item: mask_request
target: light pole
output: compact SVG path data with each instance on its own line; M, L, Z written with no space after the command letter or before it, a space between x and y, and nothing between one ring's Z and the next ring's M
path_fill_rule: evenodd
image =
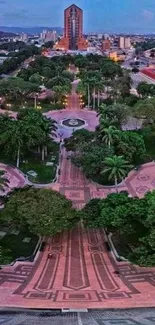
M83 97L82 95L79 95L80 101L79 100L80 108L83 108L84 104Z

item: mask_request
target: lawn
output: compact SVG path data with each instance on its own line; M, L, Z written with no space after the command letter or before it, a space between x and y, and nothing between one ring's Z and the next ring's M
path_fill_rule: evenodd
M13 234L11 230L7 232L5 236L0 239L0 245L2 248L3 249L9 250L7 255L10 257L10 261L14 261L16 259L20 257L28 257L32 255L34 251L36 246L39 239L39 237L33 234L28 231L20 232L16 234L14 232ZM29 240L31 241L27 242L22 241L27 238Z
M20 163L20 167L19 167L23 172L24 173L28 175L28 179L33 182L35 183L46 184L51 182L54 180L56 173L57 166L59 158L59 144L58 144L54 142L47 157L46 156L45 161L41 161L41 155L40 155L33 153L28 157L24 157L23 159ZM15 161L8 156L1 152L0 155L0 162L3 162L7 164L16 166L16 165ZM36 177L31 176L27 174L30 171L34 171L37 175ZM53 166L47 166L46 163L49 162L53 162Z
M146 148L147 156L150 158L149 161L154 160L155 160L155 144L153 140L149 138L146 138L144 139Z
M151 130L148 126L148 128L145 128L138 131L138 133L144 137L144 141L146 149L146 154L143 161L142 162L142 163L149 162L153 160L155 160L155 147L154 136L151 137Z
M30 157L27 161L29 161L25 163L21 163L20 168L24 173L26 175L27 173L29 181L33 182L34 183L47 184L53 181L55 177L56 173L56 169L57 167L55 163L55 161L53 166L46 166L46 162L41 162L38 158L38 157L34 158ZM37 176L35 176L29 175L28 174L29 171L32 171L36 172ZM48 159L49 162L51 160L49 156Z

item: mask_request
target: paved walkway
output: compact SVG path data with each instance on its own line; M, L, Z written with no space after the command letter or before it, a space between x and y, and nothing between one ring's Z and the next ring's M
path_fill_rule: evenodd
M67 103L66 108L67 110L76 111L81 110L80 106L80 102L78 94L77 95L76 90L78 83L78 82L76 79L72 84L72 91L70 95L68 95L67 99Z
M36 259L33 263L25 262L17 262L14 266L6 267L0 271L0 306L10 306L34 308L117 308L148 307L155 306L155 268L143 268L134 266L127 262L116 262L109 251L108 248L105 235L102 229L98 230L84 229L80 226L75 227L77 228L62 233L50 238L48 238L43 252L40 252ZM57 183L47 186L66 195L66 197L72 200L75 207L80 208L92 198L105 197L110 193L114 192L115 188L106 187L90 182L79 169L72 165L70 159L67 159L68 154L63 147L61 154L61 173ZM119 186L119 190L127 190L132 195L136 195L142 197L146 192L155 188L155 162L143 166L137 171L132 171L124 182ZM16 169L9 169L1 165L7 171L10 178L15 176L16 182L16 186L23 186L25 181ZM92 112L80 111L69 114L84 114L88 120L88 128L93 129L95 125L96 114ZM48 113L49 116L58 118L70 112L66 111L61 113L56 112ZM116 269L120 272L119 276L113 273ZM52 259L47 258L49 252L52 253Z
M155 306L155 269L135 267L126 262L116 262L107 250L106 240L103 230L96 230L84 229L79 226L70 231L62 233L48 239L44 251L40 253L39 257L34 263L20 262L11 267L7 267L0 272L0 305L4 307L11 306L33 308L122 308L148 307ZM112 273L116 270L119 270L120 274L119 276ZM48 253L52 253L52 259L47 259Z
M0 163L0 170L3 170L5 172L5 176L8 180L8 186L5 187L3 191L0 191L0 195L3 195L7 193L14 188L23 187L27 182L22 172L21 172L16 168L12 166L6 165L2 163Z

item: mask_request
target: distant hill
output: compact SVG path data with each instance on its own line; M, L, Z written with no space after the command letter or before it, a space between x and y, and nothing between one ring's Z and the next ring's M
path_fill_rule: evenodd
M1 30L1 27L0 29L0 38L4 38L17 36L15 35L17 34L10 32L5 32Z
M37 27L14 27L0 26L0 30L4 32L11 33L25 33L30 35L35 34L39 34L45 29L50 30L54 30L59 34L63 34L63 28L61 27L43 27L45 26Z

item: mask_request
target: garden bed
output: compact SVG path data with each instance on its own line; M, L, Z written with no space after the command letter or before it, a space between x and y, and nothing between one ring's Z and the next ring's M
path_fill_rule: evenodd
M15 230L10 230L6 232L6 233L0 240L0 245L5 252L6 249L6 253L2 254L1 259L1 264L5 264L9 261L10 263L14 261L18 258L22 257L27 258L25 257L30 257L34 252L39 239L39 237L29 232L28 230L26 231L19 232Z
M113 233L111 237L111 239L118 255L125 258L128 258L128 255L132 252L130 247L127 243L124 237L119 235L115 233Z
M124 233L124 234L117 233L119 232L112 231L112 234L111 239L116 250L119 256L123 257L127 259L129 258L129 254L136 248L139 247L140 243L140 239L146 236L148 230L147 229L143 224L137 221L137 222L132 225L134 227L135 231L130 234L130 229L128 234Z

